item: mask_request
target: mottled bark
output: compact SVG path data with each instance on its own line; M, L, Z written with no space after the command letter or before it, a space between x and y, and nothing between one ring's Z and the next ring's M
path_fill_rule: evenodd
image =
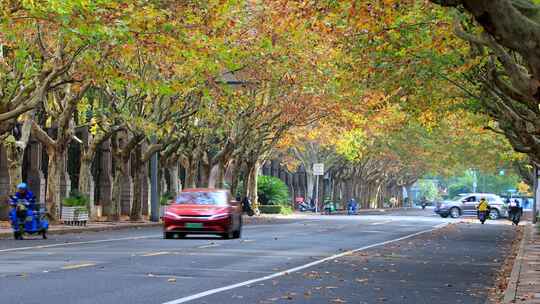
M83 149L81 153L79 175L78 192L88 197L88 201L87 208L91 219L95 219L94 200L93 196L94 190L94 182L91 168L92 164L95 154L95 149L91 149L85 150Z
M60 207L63 200L69 193L62 191L62 187L65 187L66 171L66 165L67 149L60 147L52 147L47 149L48 159L49 157L48 165L46 201L47 210L53 220L58 220L60 213Z
M142 218L142 190L141 185L144 177L142 176L143 174L142 165L143 167L142 152L142 147L139 145L134 151L133 156L134 154L132 168L134 171L134 182L135 188L134 186L133 204L131 209L130 218L131 221L140 221Z
M170 184L170 192L175 194L176 196L181 190L181 188L179 176L179 170L177 161L174 161L169 164L168 169Z
M260 163L258 160L249 164L248 165L248 170L247 194L246 194L250 199L254 207L255 212L257 213L259 212L258 207L259 205L257 189L258 185L258 179L260 167Z
M10 192L14 193L18 184L22 182L22 164L24 156L25 151L29 141L31 130L32 121L32 117L28 117L24 122L21 129L21 138L17 139L10 135L2 139L2 143L6 151L6 157L8 164L8 171L10 183Z

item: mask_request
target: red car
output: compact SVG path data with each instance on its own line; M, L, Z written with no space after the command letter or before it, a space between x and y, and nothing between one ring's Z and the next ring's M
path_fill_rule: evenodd
M188 234L216 234L228 239L237 238L241 238L242 222L242 210L240 204L232 200L231 194L227 190L205 189L186 189L177 196L165 210L163 218L164 226L164 238L167 239L175 237L180 238L184 237Z

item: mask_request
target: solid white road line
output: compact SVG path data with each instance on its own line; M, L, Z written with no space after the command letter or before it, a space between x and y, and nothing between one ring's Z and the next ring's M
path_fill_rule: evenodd
M62 243L46 245L23 247L4 249L0 250L0 253L8 252L25 251L35 249L42 249L58 247L63 247L72 245L95 244L102 243L119 241L134 240L154 238L161 236L162 235L148 235L146 236L130 237L110 239L96 240L91 241L71 242Z
M152 252L144 254L140 255L143 257L149 257L165 255L172 254L169 252Z
M69 242L61 243L46 245L33 246L25 247L21 247L5 249L0 249L0 253L10 252L25 251L36 249L42 249L59 247L63 247L72 245L76 245L93 244L110 242L132 240L147 239L154 238L158 238L162 236L162 234L158 234L154 235L150 235L134 237L130 237L110 239L96 240L91 241ZM256 228L264 226L262 225L256 225L252 226L245 227L242 229L248 229L250 230ZM266 226L271 226L270 224Z
M372 223L369 225L381 225L385 224L390 223L393 221L391 220L387 221L380 222Z
M296 272L333 260L361 251L403 240L434 231L448 225L444 223L434 227L434 228L418 232L394 239L369 245L325 258L303 265L283 271L275 273L271 275L258 278L223 287L210 290L199 293L167 302L162 304L180 304L195 300L215 294L260 282L269 280Z

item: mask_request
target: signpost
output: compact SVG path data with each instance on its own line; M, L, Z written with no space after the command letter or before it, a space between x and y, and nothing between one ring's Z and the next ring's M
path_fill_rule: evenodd
M315 212L318 213L319 197L319 182L320 176L323 176L324 174L324 163L316 163L313 165L313 169L314 175L316 179L316 189L315 208Z

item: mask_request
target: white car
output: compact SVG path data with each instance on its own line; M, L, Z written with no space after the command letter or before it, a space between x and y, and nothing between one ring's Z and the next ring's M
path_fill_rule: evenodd
M498 195L486 193L469 193L467 194L461 194L453 199L451 200L445 201L438 203L435 209L435 213L439 214L443 218L450 216L453 218L457 218L463 215L476 215L476 208L480 200L483 198L487 199L488 203L490 206L490 218L494 220L503 217L507 217L507 208L502 198Z

